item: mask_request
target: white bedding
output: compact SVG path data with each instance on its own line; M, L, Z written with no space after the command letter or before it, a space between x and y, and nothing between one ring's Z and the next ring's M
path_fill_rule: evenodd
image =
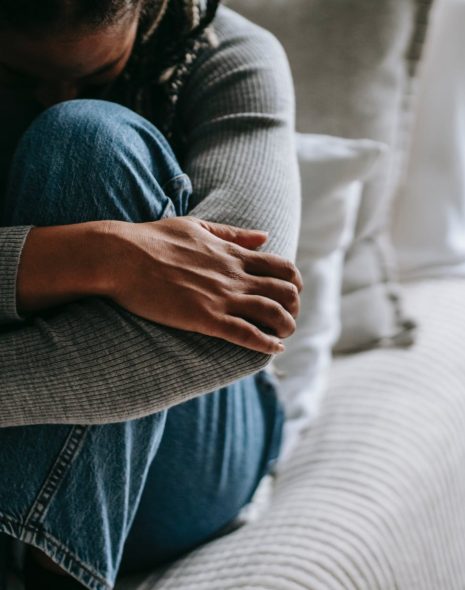
M198 550L168 569L161 578L145 576L142 582L124 585L132 590L445 590L463 590L465 575L465 280L445 280L412 284L405 287L409 310L421 321L418 344L410 350L376 350L339 359L333 368L330 392L324 403L321 417L308 433L298 451L278 477L271 509L259 522L249 525Z

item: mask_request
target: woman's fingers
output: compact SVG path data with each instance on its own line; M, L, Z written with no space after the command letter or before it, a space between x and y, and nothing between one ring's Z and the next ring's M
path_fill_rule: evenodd
M215 236L226 241L235 243L247 249L255 249L263 245L268 240L268 233L258 230L245 229L228 225L209 222L201 220L200 222L202 226Z
M299 292L302 290L303 286L302 278L297 268L292 262L277 255L261 252L252 252L266 242L268 238L268 233L258 230L251 230L228 225L214 223L201 220L197 220L201 226L217 237L226 241L236 244L239 248L231 248L231 253L244 261L244 269L247 273L261 276L265 276L277 278L293 283Z
M267 354L276 354L285 350L281 340L288 337L295 332L296 325L294 318L277 302L262 296L244 295L237 298L231 306L231 315L220 317L217 322L214 335L241 346Z
M290 261L279 256L272 254L260 252L248 252L243 254L244 270L251 275L271 277L277 278L294 284L300 294L303 287L302 277L296 266Z
M264 332L259 328L243 318L230 316L222 316L217 325L217 329L209 335L222 338L234 344L265 354L277 354L284 351L284 346L279 338Z
M296 328L296 324L294 319L290 313L279 303L266 297L258 296L245 295L235 298L234 302L231 306L232 313L237 316L245 319L261 329L270 332L281 339L286 338L293 334Z
M298 316L300 309L300 299L299 292L295 284L284 280L258 276L248 276L248 285L246 289L246 294L262 296L277 302L295 318Z

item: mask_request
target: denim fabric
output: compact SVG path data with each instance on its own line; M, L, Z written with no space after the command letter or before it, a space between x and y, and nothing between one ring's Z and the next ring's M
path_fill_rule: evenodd
M121 564L123 573L154 567L179 556L221 532L253 494L262 476L268 472L279 454L283 417L273 381L267 373L261 372L218 390L143 419L102 426L64 425L0 429L0 532L38 547L87 587L98 590L112 588ZM53 225L100 219L116 219L139 222L187 213L192 188L165 139L151 123L125 108L105 101L78 100L56 105L39 116L21 139L13 161L1 221L2 225Z

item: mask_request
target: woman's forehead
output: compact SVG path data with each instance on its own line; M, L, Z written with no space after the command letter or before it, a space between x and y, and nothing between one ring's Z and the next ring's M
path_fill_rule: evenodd
M83 77L102 67L121 59L130 52L137 32L137 16L111 26L89 31L82 30L74 31L70 30L58 33L43 35L32 35L13 30L2 30L0 37L0 63L38 77L58 77L62 76Z

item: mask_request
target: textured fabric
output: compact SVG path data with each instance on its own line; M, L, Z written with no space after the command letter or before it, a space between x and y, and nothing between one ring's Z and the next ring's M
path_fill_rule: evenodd
M297 99L297 129L302 132L327 134L355 138L369 138L388 144L392 149L391 155L364 188L354 240L349 252L344 273L341 338L336 348L338 352L357 350L380 344L408 344L412 342L412 324L405 319L395 282L395 266L391 247L385 235L393 192L398 176L398 155L395 148L407 141L399 129L404 122L403 108L411 106L404 96L410 86L407 73L415 71L415 64L421 53L421 35L415 30L416 18L423 35L426 13L424 0L348 0L342 1L312 0L231 0L230 5L278 36L288 53L295 80Z
M465 276L465 78L463 74L462 56L465 51L465 3L460 0L439 0L433 18L418 90L418 100L410 158L395 206L392 233L398 255L400 271L404 277Z
M284 430L284 441L280 460L286 460L293 447L298 441L299 432L317 415L321 398L325 391L331 359L331 350L338 337L340 328L340 296L344 256L352 240L364 181L379 163L380 157L385 150L383 145L369 140L349 140L327 136L298 134L297 143L302 185L302 208L300 236L296 262L302 276L301 310L296 322L296 331L286 342L286 350L275 358L273 363L279 382L279 389L287 417Z
M24 326L3 324L0 336L0 426L46 423L102 423L140 417L166 408L254 373L269 362L270 357L213 338L171 329L144 321L102 300L90 299L66 306L54 315L36 319ZM292 259L296 254L300 201L297 160L294 142L294 101L289 68L282 48L273 37L224 7L218 15L215 24L220 46L206 51L196 65L185 89L179 115L189 147L182 169L190 176L194 189L192 214L208 220L270 231L268 250ZM11 239L4 236L12 230L0 229L2 249L0 253L0 306L3 321L16 319L16 311L13 307L15 278L24 232L18 230Z
M416 346L409 350L376 350L337 360L333 368L331 386L319 420L308 433L292 460L278 476L272 507L262 520L193 553L164 572L121 586L121 590L369 590L462 590L465 577L465 479L463 473L465 450L463 427L465 416L465 366L463 352L465 281L446 280L407 286L407 306L423 326Z
M30 229L30 226L17 226L9 228L0 228L0 297L1 301L0 310L0 325L8 321L19 321L20 317L17 311L16 296L16 290L17 272L20 260L21 252Z

